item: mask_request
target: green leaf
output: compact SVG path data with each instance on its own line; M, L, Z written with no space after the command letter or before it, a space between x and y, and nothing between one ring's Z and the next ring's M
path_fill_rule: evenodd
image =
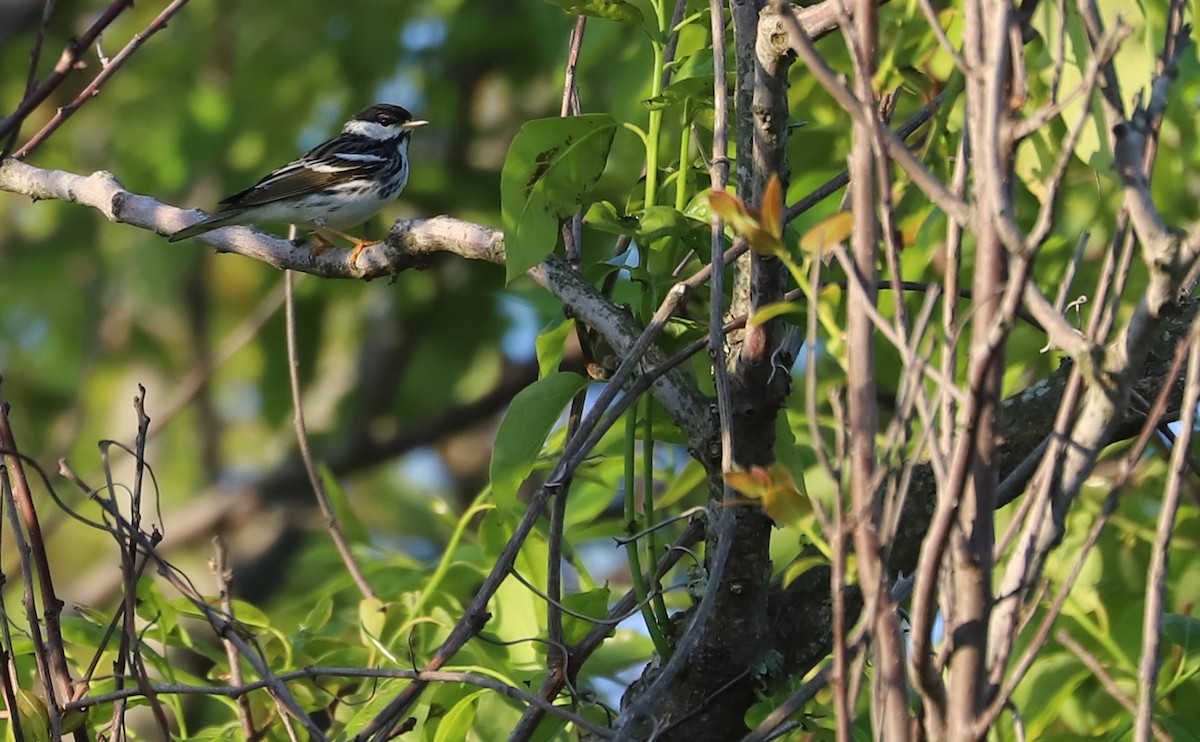
M49 742L50 738L49 727L49 713L45 704L38 696L30 692L17 687L17 712L20 718L23 735L23 742ZM9 726L11 738L13 727Z
M333 473L326 464L322 463L317 467L329 500L342 532L347 541L353 543L369 542L369 534L367 529L355 514L346 495L344 490Z
M270 619L262 610L251 604L241 600L235 599L230 602L236 622L246 627L257 629L265 629L270 628ZM169 601L169 606L181 616L203 620L207 620L205 613L197 607L187 598L179 598ZM219 606L220 600L215 596L204 596L206 601L220 614Z
M320 629L326 626L332 618L333 610L333 601L331 597L327 595L322 595L317 601L303 621L302 626L315 631Z
M574 613L592 617L597 620L603 619L607 611L610 592L608 588L599 588L589 591L570 594L563 597L562 601L564 606ZM582 640L596 623L566 613L563 619L564 637L568 644L574 644Z
M575 324L574 319L565 319L551 324L538 335L535 341L536 352L539 368L539 378L544 378L556 373L565 353L565 348Z
M784 571L782 578L782 585L785 589L797 578L813 567L829 565L829 561L822 556L818 555L811 555L802 557L789 564Z
M1163 614L1160 624L1163 637L1174 644L1180 647L1185 655L1193 655L1200 654L1200 618L1179 614L1169 614Z
M567 12L576 15L581 15L624 23L637 24L641 23L643 16L639 8L623 0L546 0L551 4L561 8Z
M705 224L691 219L672 207L666 206L653 206L644 210L639 217L639 225L638 236L641 241L646 242L665 237L674 237L683 238L689 236L698 228Z
M692 493L699 491L702 487L707 485L707 474L699 462L691 460L678 475L669 482L665 491L657 497L656 507L661 508L670 507Z
M704 105L711 105L714 89L714 71L711 54L708 49L703 49L686 57L675 65L677 70L667 88L659 95L642 102L652 110L687 101Z
M581 206L582 196L593 187L603 173L617 126L615 119L606 113L566 118L549 118L530 121L521 128L510 147L501 175L501 206L507 256L506 279L510 281L539 263L553 251L558 239L558 222Z
M509 512L515 504L518 488L532 470L550 430L559 418L565 405L587 382L582 376L569 373L558 373L542 378L516 395L505 414L497 432L490 468L490 476L497 507L503 513Z
M638 221L631 217L619 214L615 206L610 201L600 201L592 204L586 212L583 219L585 223L598 230L609 233L632 236L638 232Z
M434 738L434 742L453 742L468 739L479 701L486 691L481 690L470 694L458 701L439 723Z
M379 641L382 636L387 617L387 605L377 598L371 597L359 601L358 608L359 621L365 644L370 646Z

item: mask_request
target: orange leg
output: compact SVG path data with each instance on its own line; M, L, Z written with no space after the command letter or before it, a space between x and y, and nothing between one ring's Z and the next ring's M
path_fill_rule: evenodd
M310 249L310 259L315 259L318 254L331 247L333 247L333 243L323 235L317 232L313 232L317 239L317 244Z
M340 237L352 243L353 247L350 257L351 266L355 266L358 255L367 247L383 244L383 240L365 240L333 228L325 226L316 228L314 232L322 244L318 245L310 254L314 255L332 245L330 235Z

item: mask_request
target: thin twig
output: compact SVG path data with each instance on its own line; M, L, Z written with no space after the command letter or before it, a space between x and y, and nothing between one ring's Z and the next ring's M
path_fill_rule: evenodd
M8 416L8 403L0 393L0 446L3 450L7 472L7 483L15 509L11 517L19 517L21 528L14 527L22 557L26 591L26 610L30 620L29 630L33 635L39 661L44 663L41 669L49 703L56 723L61 702L71 696L72 682L66 658L60 619L64 603L57 596L52 577L49 558L43 538L39 518ZM41 614L39 617L33 595L35 583L41 596ZM46 633L44 643L41 647L41 631L36 624L44 625ZM26 563L25 559L31 559L32 565Z
M1200 398L1200 341L1193 337L1191 345L1178 436L1172 447L1171 465L1159 513L1156 535L1153 543L1151 561L1147 571L1141 652L1138 669L1139 692L1134 728L1134 742L1148 742L1151 736L1160 662L1159 649L1162 638L1161 624L1166 595L1170 548L1181 499L1181 492L1188 474L1188 461L1197 408Z
M170 18L188 2L188 0L174 0L141 31L136 34L108 63L86 87L67 105L59 109L51 120L27 142L12 155L16 160L24 159L53 133L86 102L98 95L101 87L115 74L128 59L146 40L165 27Z
M299 377L299 363L297 346L293 271L285 271L285 318L289 376L293 408L293 424L297 437L298 446L313 493L324 519L324 524L344 565L364 598L376 599L375 593L361 570L339 525L337 517L319 472L309 444L303 409L303 403Z
M78 69L82 57L105 29L114 22L125 9L133 6L133 0L114 0L81 35L68 41L52 71L32 90L28 91L14 112L0 121L0 138L7 138L6 144L0 151L0 158L7 155L23 121L44 101L50 96L72 71Z
M232 571L227 564L228 551L223 539L218 535L213 538L215 556L210 565L217 581L222 610L232 619L236 621L231 594ZM250 742L259 739L260 735L255 728L252 708L248 696L242 695L237 697L237 711L244 738ZM240 686L244 684L240 658L234 645L226 639L221 639L229 665L230 681L233 686Z
M611 738L611 731L597 725L583 717L493 678L475 673L447 671L426 671L377 668L311 666L279 674L273 679L282 682L327 678L361 678L376 679L395 678L419 680L430 682L467 684L499 692L510 698L536 706L602 738ZM164 695L200 695L238 698L256 690L270 689L271 683L265 679L237 685L203 686L176 684L158 684L153 687L155 692ZM136 697L137 690L127 690L85 697L65 705L67 710L80 710L113 702L118 699Z
M1060 614L1087 559L1111 516L1116 510L1120 496L1132 478L1147 446L1154 437L1158 424L1166 413L1172 389L1192 345L1200 340L1200 321L1194 321L1187 336L1178 342L1172 363L1152 407L1146 416L1140 432L1124 458L1100 513L1075 557L1075 562L1067 578L1063 581L1037 629L1026 645L1024 652L1007 677L998 677L1003 668L995 668L992 680L999 688L992 701L976 720L973 732L981 736L992 726L1011 700L1012 693L1038 658L1057 618Z
M270 694L282 716L289 716L301 722L312 740L323 742L328 738L300 705L279 676L272 672L264 657L252 648L243 637L243 629L216 607L192 584L188 578L158 552L155 538L131 528L130 524L113 501L105 498L91 496L97 491L73 473L65 460L60 460L60 467L73 483L103 509L105 516L117 524L113 532L133 534L140 552L154 563L159 574L193 606L204 617L218 637L232 643L263 681L262 685ZM51 495L58 502L62 502L55 493Z

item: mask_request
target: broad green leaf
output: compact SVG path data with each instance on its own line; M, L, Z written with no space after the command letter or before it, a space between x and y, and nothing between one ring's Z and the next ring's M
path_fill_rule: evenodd
M163 596L156 583L149 579L140 579L137 585L137 602L135 610L140 617L151 623L162 639L173 632L177 624L177 613L170 602Z
M593 187L603 173L617 125L613 117L606 114L591 114L569 118L549 118L530 121L522 127L512 142L501 175L501 206L506 248L506 279L510 281L539 263L552 252L557 243L559 221L580 207L583 195Z
M491 481L497 506L501 512L509 512L515 504L518 488L532 470L550 431L569 401L587 382L577 374L557 373L542 378L516 395L505 414L497 432L490 468Z
M652 641L646 634L628 630L618 630L612 637L606 640L580 671L582 677L604 676L614 674L630 666L644 661L654 651Z
M1080 161L1093 167L1106 170L1111 161L1111 156L1107 151L1108 133L1099 104L1093 105L1094 95L1078 96L1064 107L1060 116L1064 125L1069 128L1074 128L1082 116L1086 119L1074 151ZM1065 52L1068 59L1062 70L1061 89L1065 94L1076 89L1083 82L1085 61L1090 55L1090 45L1082 21L1072 14L1066 22Z
M711 99L714 87L714 70L711 51L707 49L701 49L678 62L677 69L664 93L665 97L672 102L679 100Z
M486 691L480 690L468 695L457 702L438 724L434 742L455 742L468 739L471 728L480 698Z
M643 15L639 8L624 0L545 0L551 4L561 8L568 13L624 23L638 24L642 22Z
M1200 718L1191 710L1173 714L1160 718L1160 722L1170 735L1170 739L1177 740L1191 740L1200 739Z
M344 723L341 738L350 739L375 718L410 681L403 679L394 679L388 678L373 684L368 684L363 687L364 694L361 702L355 703L350 700L357 700L350 696L342 699L349 714ZM430 714L430 704L417 704L413 714L422 724Z

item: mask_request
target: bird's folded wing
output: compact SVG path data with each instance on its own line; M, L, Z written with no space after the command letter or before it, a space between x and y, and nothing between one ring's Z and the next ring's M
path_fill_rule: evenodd
M314 152L271 173L254 185L221 201L221 205L226 208L243 208L266 204L281 200L319 192L346 182L373 175L385 165L388 158L381 155L363 152L322 152L319 157L313 157Z

